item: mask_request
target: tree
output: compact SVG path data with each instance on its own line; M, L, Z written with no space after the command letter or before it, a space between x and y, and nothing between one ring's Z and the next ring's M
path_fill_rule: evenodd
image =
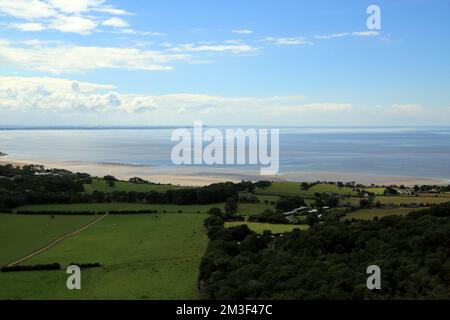
M225 209L228 214L232 214L236 212L238 207L237 197L235 196L231 196L233 197L229 197L226 202Z
M284 213L282 212L287 212L300 207L305 206L305 203L303 198L299 197L281 197L277 202L275 207L276 207L277 212Z
M213 216L214 216L222 217L222 212L220 208L215 207L213 208L212 208L208 210L208 214L212 215Z
M306 182L302 182L300 186L300 189L305 191L309 189L309 183Z

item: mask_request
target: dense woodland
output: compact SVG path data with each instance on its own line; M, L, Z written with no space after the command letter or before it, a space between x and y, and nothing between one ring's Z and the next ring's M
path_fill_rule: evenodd
M372 221L346 222L327 222L315 225L307 231L295 230L277 237L267 232L260 236L249 230L247 226L224 228L222 219L215 217L205 222L210 240L208 248L201 264L199 282L201 297L207 299L450 299L450 204L442 204L406 217L392 216ZM374 264L380 266L382 289L371 291L366 288L367 267Z

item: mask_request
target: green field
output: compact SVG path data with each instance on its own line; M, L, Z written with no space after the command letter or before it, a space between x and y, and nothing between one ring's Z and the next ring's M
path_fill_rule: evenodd
M197 295L197 279L200 260L206 248L207 238L203 231L202 223L206 216L201 214L170 214L157 216L151 215L109 216L102 221L72 238L64 241L53 248L29 260L26 264L34 264L58 262L65 267L71 262L84 263L100 262L103 268L82 270L82 289L73 291L66 289L67 276L65 270L57 271L0 273L0 299L195 299ZM28 219L34 217L24 216Z
M353 218L359 220L371 220L376 217L381 218L387 216L396 215L400 215L404 216L411 212L420 210L424 210L426 208L413 208L415 209L407 208L396 208L394 209L364 209L358 210L347 215L341 218L341 220L345 220Z
M256 192L260 194L269 194L290 195L309 196L313 196L315 193L332 192L339 194L345 194L356 195L352 188L345 187L341 188L333 184L317 184L307 190L301 190L300 187L301 183L297 182L273 182L272 185L266 188L257 188Z
M306 225L300 225L278 224L274 224L254 222L226 222L224 227L230 227L239 226L244 224L248 226L251 230L258 233L262 233L266 230L268 230L272 232L273 233L277 233L290 232L294 229L308 230L308 226Z
M387 188L381 187L379 188L369 188L363 189L366 191L374 194L375 195L384 195L384 193L386 189Z
M236 214L245 216L249 216L262 213L266 210L274 210L274 205L259 203L254 204L252 203L239 203L238 208Z
M116 191L122 191L129 192L133 191L138 192L147 192L154 191L163 192L172 189L178 189L182 187L174 185L166 184L137 184L129 182L123 181L116 181L112 187L107 184L104 180L97 179L93 179L91 184L85 184L84 189L86 193L91 193L95 191L106 193L110 193Z
M53 219L49 216L25 216L10 214L0 214L0 266L6 265L17 259L22 257L44 246L53 240L63 235L75 230L82 225L89 223L97 217L89 216L70 216L64 217L58 216Z
M270 202L274 202L278 201L279 197L280 196L266 195L257 195L257 198L263 203L265 202L263 201L268 201L270 204Z
M404 204L413 204L411 203L419 204L423 203L424 204L436 204L448 202L450 201L450 199L445 197L425 197L421 196L417 197L411 196L377 196L374 200L375 203L379 201L382 204L393 204L397 205Z

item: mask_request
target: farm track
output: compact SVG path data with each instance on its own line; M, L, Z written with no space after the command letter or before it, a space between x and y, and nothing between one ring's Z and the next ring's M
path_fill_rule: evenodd
M41 248L21 258L14 261L6 266L11 267L19 264L50 249L55 246L61 242L74 236L78 234L96 224L105 218L108 214L105 214L88 223L80 227L74 231L68 234L62 236L54 240L48 244Z

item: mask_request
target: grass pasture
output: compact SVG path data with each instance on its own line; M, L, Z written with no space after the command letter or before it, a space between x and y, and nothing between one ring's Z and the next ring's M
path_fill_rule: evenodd
M91 216L57 216L53 219L49 216L27 216L11 214L0 214L0 266L6 265L13 261L26 255L42 247L59 237L75 230L79 227L90 222L96 218Z
M71 291L66 289L67 276L65 270L51 271L0 273L0 299L195 299L197 295L197 281L199 264L207 244L207 238L203 231L202 223L206 216L201 214L168 214L156 216L150 215L109 216L97 224L74 237L66 240L49 250L27 261L28 264L41 264L57 262L65 267L72 262L83 263L100 262L104 267L82 271L82 290Z
M248 226L251 230L257 233L262 233L266 230L270 230L273 233L277 233L290 232L295 229L307 230L309 226L305 225L298 225L278 224L274 224L254 222L226 222L224 227L230 227L239 226L244 224Z

